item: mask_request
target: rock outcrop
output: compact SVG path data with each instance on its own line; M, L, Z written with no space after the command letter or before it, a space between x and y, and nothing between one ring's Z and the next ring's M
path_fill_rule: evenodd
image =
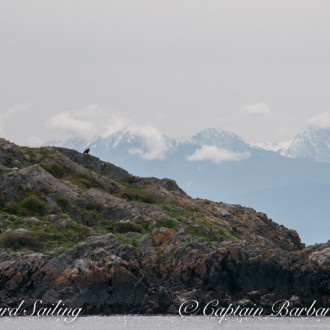
M280 299L289 299L297 305L306 306L316 300L320 306L330 306L330 264L329 260L330 242L304 248L297 233L274 222L265 215L250 208L198 199L193 199L183 192L173 180L135 177L115 165L103 162L95 157L64 148L46 147L33 149L16 145L0 138L0 304L15 305L23 300L32 305L35 300L42 299L44 304L50 305L60 300L73 307L82 307L87 314L140 313L178 313L179 305L186 300L194 299L203 304L215 299L219 300L223 306L233 303L248 306L261 306L269 310L274 302Z

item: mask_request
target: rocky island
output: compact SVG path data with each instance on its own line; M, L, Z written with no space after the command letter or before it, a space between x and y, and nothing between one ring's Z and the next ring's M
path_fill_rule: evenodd
M64 148L52 147L31 148L18 146L4 139L0 139L0 303L6 306L17 306L22 300L31 305L39 298L48 306L60 300L71 306L83 308L85 314L139 313L144 314L178 314L179 307L185 300L195 300L203 304L215 299L222 305L261 306L267 310L279 299L287 299L295 306L308 306L316 300L319 306L330 306L330 242L305 247L296 232L274 222L265 215L250 208L189 197L173 180L137 177L110 163L106 163L91 155Z

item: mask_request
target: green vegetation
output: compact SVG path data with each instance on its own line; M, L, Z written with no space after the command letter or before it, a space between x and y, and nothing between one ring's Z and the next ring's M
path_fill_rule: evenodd
M15 214L15 215L20 213L20 208L17 202L13 201L8 201L10 202L5 203L3 209L4 211L9 213L11 214Z
M47 171L55 177L59 179L62 179L65 175L69 173L68 169L62 164L54 163L56 162L51 163L47 163L41 162L39 165L41 166Z
M113 230L117 223L116 221L103 218L103 219L100 220L100 226L106 230L107 231L113 231Z
M228 230L229 229L223 228L218 227L217 229L221 232L221 234L230 240L237 241L238 239L231 234Z
M116 232L119 233L136 232L141 233L144 231L142 226L139 225L131 222L119 222L119 223L115 225L113 229L115 233Z
M22 201L20 203L20 212L26 215L37 215L35 214L41 215L41 216L45 214L46 210L46 204L37 197L32 195L26 198Z
M139 225L143 228L143 233L148 233L152 232L152 228L151 230L150 225L151 223L149 222L145 222Z
M218 224L212 221L207 219L201 214L197 208L185 209L181 209L177 207L170 205L163 205L162 207L164 211L166 211L171 217L175 218L181 222L186 228L188 233L205 239L207 242L218 241L220 238L211 230L215 229L223 236L230 240L237 240L237 238L232 235L227 229L223 228ZM188 225L184 220L188 218L192 219L196 223L200 225L204 229L195 228ZM168 223L167 227L171 228Z
M127 235L116 233L118 234L114 234L114 236L118 242L119 242L126 245L131 245L135 247L139 246L138 245L138 241L142 235L138 235L131 237L125 236Z
M7 173L12 172L12 169L4 169L0 168L0 173Z
M44 156L48 156L49 154L49 150L48 150L44 148L40 148L40 154L42 154Z
M40 222L32 226L26 225L21 217L10 217L9 219L2 221L3 232L0 236L0 247L7 248L17 251L23 248L31 249L37 252L41 252L48 251L62 245L65 248L69 248L82 241L91 235L88 229L76 223L69 223L64 226L59 223L53 223L44 218L40 217ZM14 230L19 228L24 228L30 231L32 235L27 235L23 237L6 233L4 232L8 229Z
M81 188L83 189L98 188L102 188L102 187L95 179L91 173L85 173L75 172L69 179L71 182L77 185Z
M187 231L189 235L190 234L204 239L205 241L210 242L218 241L220 239L213 235L209 235L204 232L203 232L198 228L193 227L189 227Z
M54 197L56 201L63 211L65 211L65 210L69 204L70 203L69 199L62 196L56 194L55 196L54 194Z
M18 215L39 215L41 216L45 214L47 210L46 204L38 197L35 195L29 195L24 198L24 196L20 198L19 196L13 196L17 199L15 200L5 202L4 197L1 198L0 203L0 210L11 214Z
M173 218L174 218L182 222L184 219L185 218L194 218L196 214L196 211L194 210L189 210L183 209L179 207L174 207L176 206L165 204L167 205L162 205L163 210Z
M22 147L23 151L29 156L30 160L30 162L34 162L35 160L35 149L28 147Z
M48 163L42 162L39 164L47 171L51 174L58 179L62 179L67 180L78 186L83 189L89 189L94 187L97 188L102 188L102 186L96 181L91 172L86 173L80 172L74 172L71 167L59 162L52 162Z
M139 187L126 187L120 192L119 197L126 199L130 201L135 201L153 204L157 204L161 203L164 199L162 196L154 195L151 194L145 191L143 188Z
M115 182L124 186L130 186L130 185L135 183L138 182L138 177L131 175L128 176L124 178L120 178L115 180Z
M209 242L220 241L225 239L237 240L228 229L208 219L203 211L203 207L208 208L209 201L200 201L192 206L187 206L188 203L175 200L175 194L168 197L162 196L152 181L130 175L124 178L114 180L109 177L103 176L102 178L86 165L80 165L85 168L79 173L80 167L72 165L63 161L63 156L55 157L56 151L52 149L22 147L19 151L21 155L25 157L23 166L28 166L38 160L40 165L55 178L65 184L71 186L67 181L78 187L80 195L77 199L63 196L55 193L56 189L45 185L37 190L25 190L18 187L11 190L6 187L0 191L0 213L5 215L2 221L2 233L0 233L0 244L2 248L14 250L27 249L35 251L48 251L57 247L62 248L51 257L59 255L63 250L72 246L92 235L99 235L111 232L120 243L138 246L138 240L143 234L152 233L153 229L163 227L177 231L178 227L183 228L179 236L182 244L189 245L202 240ZM96 196L92 196L91 192L83 193L91 188L95 188L126 200L141 203L155 204L153 206L143 205L145 219L133 220L139 212L128 210L127 214L123 211L123 217L128 215L129 221L119 221L120 215L116 211L116 202L113 209L104 207L103 203L108 197L100 198L100 202L96 202ZM26 229L31 232L23 238L11 236L4 232L8 229L14 230L20 228ZM35 221L24 221L24 216L36 216L41 222ZM170 219L159 212L159 207L173 219ZM169 183L167 191L177 188ZM0 169L0 173L7 173L13 170ZM54 213L59 217L51 217L52 221L47 216ZM164 235L171 235L172 230L166 230ZM160 248L156 246L155 250L164 253ZM75 221L66 220L67 215ZM203 205L200 209L195 205ZM109 215L114 214L114 220ZM148 214L148 210L154 214ZM157 220L155 214L159 214ZM25 161L29 158L30 162Z
M168 219L161 219L156 222L156 225L158 228L163 227L171 228L172 229L177 228L177 226L172 220Z

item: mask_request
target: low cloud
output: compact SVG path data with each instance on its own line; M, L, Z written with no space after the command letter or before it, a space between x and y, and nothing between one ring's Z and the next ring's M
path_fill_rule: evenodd
M129 132L141 138L143 148L133 148L128 151L132 154L136 154L145 159L151 160L156 159L163 159L166 157L166 153L170 147L170 143L166 139L157 129L151 126L141 126L133 124L126 118L111 114L111 111L96 104L92 104L84 108L78 110L59 113L48 120L48 127L59 129L67 135L66 137L81 137L87 140L89 143L100 137L104 138L119 131Z
M157 129L151 126L146 126L132 130L135 134L142 138L144 149L133 148L128 151L132 154L138 154L143 158L149 160L160 159L164 159L168 150L169 150L171 146L169 142L165 139L164 135L160 133Z
M1 111L0 116L0 135L5 137L6 133L6 121L11 119L15 117L17 114L28 111L31 107L31 103L30 102L26 102L24 103L17 103L13 105L9 108L3 111Z
M330 114L329 112L325 112L325 113L320 114L313 117L309 119L306 123L307 125L311 125L323 128L330 128Z
M81 137L90 140L92 140L98 137L105 137L119 130L124 128L128 121L124 118L113 115L110 110L100 106L97 104L91 104L86 107L72 111L62 112L50 118L47 124L49 127L59 129L67 135L67 137Z
M258 104L248 105L243 107L243 113L247 115L265 115L270 113L271 112L269 107L267 104L263 103L256 103Z
M94 126L90 122L78 119L75 118L75 117L68 113L61 113L57 115L56 115L50 119L50 125L55 128L58 128L68 133L73 135L88 136L93 133L94 129Z
M208 160L214 163L218 164L225 161L240 161L246 159L250 157L250 153L248 152L241 153L229 151L224 149L219 149L218 147L214 146L203 145L202 147L198 149L191 155L187 157L188 162L189 161L201 161Z

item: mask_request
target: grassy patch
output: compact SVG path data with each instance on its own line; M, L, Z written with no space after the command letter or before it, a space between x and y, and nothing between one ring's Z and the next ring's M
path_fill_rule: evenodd
M17 217L11 216L13 217L9 217L8 220L6 220L2 221L2 227L3 231L4 231L10 228L12 229L16 229L22 227L24 227L24 225L23 221L21 217Z
M150 227L151 222L145 222L141 224L140 224L143 229L144 234L145 233L149 233L153 231L152 230Z
M118 234L114 234L114 236L118 242L119 242L126 245L131 245L135 247L139 246L138 245L138 240L140 239L141 235L139 235L132 237L127 237L126 235L117 233Z
M39 152L41 153L39 154L42 154L44 156L48 156L49 154L49 150L42 148L41 148Z
M69 181L83 189L88 189L94 187L98 188L102 188L96 180L91 173L73 172L71 168L62 163L57 162L53 162L49 163L41 162L40 165L48 172L58 179L64 179Z
M27 147L22 147L25 152L29 157L30 158L30 162L34 162L35 160L35 150L33 148Z
M51 259L54 259L59 256L65 251L62 250L60 250L56 252L51 255Z
M3 209L6 212L17 215L18 214L20 213L20 207L18 203L14 201L8 201L8 202L4 204Z
M169 215L173 218L174 218L182 222L184 218L194 218L197 216L197 212L194 210L188 210L176 208L169 205L162 205L162 209Z
M207 235L202 232L201 232L199 228L191 227L190 226L187 230L187 233L204 239L205 241L210 242L218 241L219 239L213 235Z
M221 232L221 234L230 240L237 241L238 239L234 236L225 228L224 228L218 227L220 228L216 228Z
M95 210L89 210L82 208L80 209L82 213L81 218L81 222L85 225L92 227L99 227L102 222L101 221L103 220L104 216L99 212Z
M0 173L8 173L12 172L12 169L4 169L0 168Z
M119 197L126 199L130 201L135 201L153 204L157 204L161 202L163 200L162 196L159 196L153 195L147 192L141 188L139 187L126 187L120 192Z
M66 175L69 173L68 168L62 164L56 163L55 162L49 163L41 162L40 164L44 169L55 177L59 179L61 179Z
M210 230L215 229L219 231L223 236L230 240L237 240L237 238L232 235L228 230L222 227L216 223L210 220L206 219L202 217L196 217L195 219L196 223L197 223L206 228Z
M113 231L114 228L118 222L114 220L105 219L101 219L100 222L100 226L106 230L107 231Z
M67 209L66 208L69 204L70 203L69 199L62 196L56 194L55 196L54 194L54 197L57 203L61 208L63 210Z
M132 184L136 183L138 180L138 178L132 175L130 175L124 178L120 178L113 181L118 182L116 183L120 184L124 186L130 186Z
M163 227L171 228L173 229L177 227L177 226L172 220L168 219L161 219L156 221L156 225L158 228Z
M48 251L60 246L65 248L69 248L84 240L92 234L87 228L75 223L70 223L63 227L58 223L51 223L45 219L42 219L40 223L33 226L29 226L25 224L22 218L17 217L13 218L10 218L2 223L4 231L9 228L14 230L20 228L28 229L32 234L24 238L22 238L17 235L8 235L8 233L4 233L0 234L0 246L12 250L17 251L23 248L28 248L36 252L43 252Z

